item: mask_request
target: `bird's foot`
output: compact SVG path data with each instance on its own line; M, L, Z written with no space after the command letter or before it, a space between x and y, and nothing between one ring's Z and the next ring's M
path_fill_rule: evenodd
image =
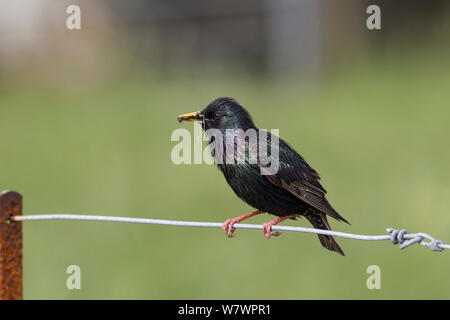
M272 226L276 224L274 221L269 221L271 222L264 223L263 226L263 233L266 239L268 239L272 236L280 236L282 233L278 231L272 231Z
M235 224L241 222L241 221L258 214L260 214L264 212L262 211L257 210L257 211L252 212L242 216L236 218L230 219L227 220L223 223L222 228L226 234L229 238L233 237L233 234L235 230L234 225Z
M222 226L222 228L226 234L228 238L230 238L234 236L234 230L235 232L234 224L238 223L241 221L240 217L237 218L229 219L224 222Z
M296 217L299 214L293 214L291 215L283 216L263 224L263 233L266 239L268 239L272 236L280 236L282 233L278 231L273 232L272 229L273 226L287 219Z

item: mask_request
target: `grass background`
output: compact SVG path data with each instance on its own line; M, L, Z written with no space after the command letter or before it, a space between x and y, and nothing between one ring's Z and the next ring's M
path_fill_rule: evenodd
M331 221L334 230L362 234L383 234L386 227L407 228L412 232L424 232L450 242L450 173L448 169L450 158L449 61L436 54L427 60L393 58L376 61L357 61L324 78L315 86L302 83L272 81L242 76L209 78L179 76L164 78L139 72L121 75L120 79L90 88L77 89L26 82L4 83L0 91L0 189L11 189L24 194L24 213L76 213L219 222L252 210L234 195L217 169L207 165L174 165L169 158L175 143L170 141L172 131L181 126L192 129L190 124L177 124L177 114L198 110L217 96L233 96L250 111L259 128L280 128L280 136L291 144L320 173L332 204L352 225ZM418 246L402 251L388 242L368 242L338 239L347 256L341 257L322 248L316 236L299 233L285 233L279 238L266 240L259 230L237 230L235 239L227 239L221 230L107 223L54 221L24 223L24 295L28 299L330 299L450 298L448 270L450 256L448 252L435 253ZM82 274L82 290L66 289L66 267L72 264L80 265ZM381 267L381 290L368 290L366 268L374 264ZM253 218L249 223L261 223L270 218L266 215ZM304 221L289 221L285 225L310 226Z

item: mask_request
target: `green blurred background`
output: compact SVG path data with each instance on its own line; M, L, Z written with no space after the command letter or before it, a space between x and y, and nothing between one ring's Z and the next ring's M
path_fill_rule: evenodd
M174 165L169 157L175 143L169 140L174 129L184 127L192 131L192 125L176 123L177 114L198 110L218 96L233 96L249 110L259 128L280 128L280 136L300 152L321 175L332 204L352 225L330 221L334 230L362 234L384 234L387 227L406 228L412 232L424 232L450 242L450 150L448 146L450 115L449 7L445 1L377 1L373 2L349 1L344 5L328 1L280 1L280 7L273 2L250 1L243 7L235 2L193 1L188 8L182 1L131 1L125 4L118 1L75 1L82 9L82 30L67 30L65 25L67 1L10 2L2 4L0 31L0 189L18 190L24 197L24 214L49 213L72 213L218 222L249 212L250 208L234 195L217 168L207 165ZM280 238L266 240L259 230L237 230L236 237L228 240L220 229L193 228L109 223L52 221L24 223L24 293L26 299L384 299L399 298L450 299L449 252L435 253L419 245L403 251L386 241L374 242L338 239L347 256L343 257L323 249L315 235L285 232ZM367 5L375 3L382 8L382 30L368 31L365 25ZM81 266L82 290L67 290L65 269L72 264ZM366 268L373 264L381 267L381 290L366 289ZM270 218L266 215L253 218L249 223L263 223ZM305 220L283 224L309 227Z

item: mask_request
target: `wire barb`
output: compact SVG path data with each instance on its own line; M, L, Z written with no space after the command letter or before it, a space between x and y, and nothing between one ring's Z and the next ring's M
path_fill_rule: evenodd
M444 243L442 240L438 240L425 233L410 234L406 229L398 229L388 228L387 231L390 235L363 235L353 234L335 231L310 228L286 226L273 226L272 229L278 231L286 231L310 233L327 235L359 240L372 241L389 240L395 245L400 243L400 249L404 249L414 244L419 244L427 247L433 251L440 252L446 249L450 249L450 245ZM31 221L54 220L67 220L90 221L117 222L131 223L152 224L189 227L206 227L221 228L223 223L205 222L179 221L141 218L89 215L65 214L39 214L35 215L15 216L11 217L11 221ZM263 225L247 224L235 224L233 228L250 229L262 229ZM424 241L426 239L429 241Z
M400 243L400 249L403 249L412 245L418 243L424 246L427 246L430 250L438 252L444 251L442 250L446 249L450 249L450 246L445 244L442 240L438 240L429 235L425 233L421 233L411 234L405 229L398 230L396 229L388 228L387 232L391 234L391 240L394 245ZM429 242L423 241L425 239L429 240Z

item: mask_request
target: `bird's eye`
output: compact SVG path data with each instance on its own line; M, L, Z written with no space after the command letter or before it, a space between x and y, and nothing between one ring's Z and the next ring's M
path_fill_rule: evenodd
M216 112L213 117L214 120L217 120L221 117L220 113Z

